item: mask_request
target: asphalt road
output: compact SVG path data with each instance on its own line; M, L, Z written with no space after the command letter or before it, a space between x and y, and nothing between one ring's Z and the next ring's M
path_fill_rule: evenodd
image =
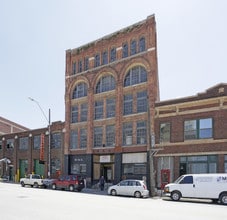
M57 191L45 189L39 189L27 187L22 188L19 184L0 183L0 220L35 220L50 219L56 220L61 219L65 220L82 219L100 220L104 219L111 220L139 220L162 220L166 219L183 220L212 220L227 219L227 207L222 205L214 204L208 201L186 201L174 202L167 199L164 200L159 197L143 199L139 199L127 197L116 197L105 195L103 191L101 196L98 192L86 190L83 192L77 192Z

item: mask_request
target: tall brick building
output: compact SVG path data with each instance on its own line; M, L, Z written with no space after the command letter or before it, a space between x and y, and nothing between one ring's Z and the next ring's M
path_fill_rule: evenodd
M154 130L154 124L155 102L159 100L159 87L157 65L156 27L154 14L144 20L114 33L75 49L66 50L65 94L65 111L66 117L65 124L66 128L65 139L65 147L64 151L66 172L71 174L78 173L84 173L87 177L88 184L97 182L102 174L108 182L115 182L125 177L129 178L131 177L140 178L147 177L149 168L148 153L151 144L149 136Z

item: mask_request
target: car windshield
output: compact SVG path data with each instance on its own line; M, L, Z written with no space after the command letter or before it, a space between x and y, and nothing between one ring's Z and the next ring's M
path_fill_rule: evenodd
M181 176L175 180L174 183L179 183L184 177L185 176Z

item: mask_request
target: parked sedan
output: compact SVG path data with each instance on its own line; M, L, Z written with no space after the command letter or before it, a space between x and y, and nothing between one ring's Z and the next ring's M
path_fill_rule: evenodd
M120 182L116 185L110 186L108 189L108 194L113 196L117 195L132 196L137 198L144 197L148 197L149 195L149 190L147 190L147 188L144 182L145 181L139 180L127 179L129 180L124 180Z

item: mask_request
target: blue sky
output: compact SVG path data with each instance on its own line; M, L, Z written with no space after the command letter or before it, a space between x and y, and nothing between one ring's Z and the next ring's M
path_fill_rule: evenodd
M227 0L142 0L138 1L124 0L107 1L103 0L90 1L86 0L81 1L77 0L0 0L0 73L1 77L0 86L0 116L32 129L43 127L47 126L47 121L35 102L27 98L31 97L38 101L41 107L48 117L48 108L51 108L51 121L64 121L65 115L64 106L65 76L65 51L85 44L145 19L150 15L155 14L157 27L157 42L160 95L161 100L172 99L194 95L222 82L227 83L227 62L226 58L227 48Z

